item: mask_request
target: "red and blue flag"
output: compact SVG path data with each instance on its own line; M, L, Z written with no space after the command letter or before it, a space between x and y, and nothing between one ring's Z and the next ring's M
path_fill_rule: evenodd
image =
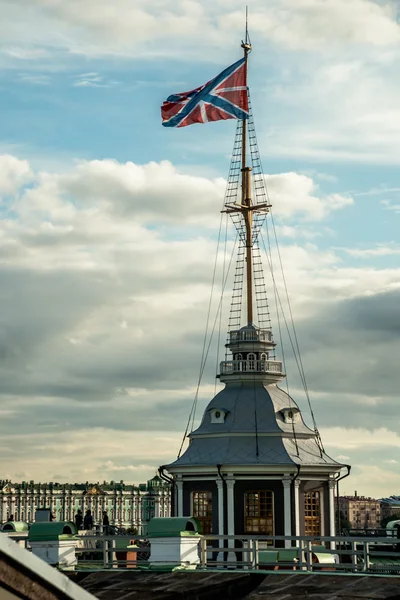
M197 123L203 123L220 120L231 119L246 119L249 115L248 97L247 90L245 57L227 68L213 79L202 86L188 92L174 94L168 97L161 107L162 125L166 127L182 127Z

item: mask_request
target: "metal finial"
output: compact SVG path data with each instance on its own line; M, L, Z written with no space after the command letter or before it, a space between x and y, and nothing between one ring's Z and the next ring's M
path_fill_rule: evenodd
M248 30L248 7L246 4L245 15L245 37L241 44L241 47L247 52L251 51L251 43Z

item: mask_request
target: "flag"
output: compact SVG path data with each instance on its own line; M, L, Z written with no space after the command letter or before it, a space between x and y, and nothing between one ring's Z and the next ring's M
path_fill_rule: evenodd
M161 107L162 125L166 127L182 127L197 123L229 119L246 119L249 115L248 98L247 94L245 57L227 68L213 79L202 86L188 92L174 94L168 97Z

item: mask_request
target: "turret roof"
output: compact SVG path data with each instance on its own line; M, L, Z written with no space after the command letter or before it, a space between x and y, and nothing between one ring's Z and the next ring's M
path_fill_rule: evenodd
M274 384L266 386L259 382L249 383L229 384L211 400L204 414L203 419L198 429L189 435L191 442L183 455L176 462L166 466L172 468L183 466L247 465L283 466L288 465L328 466L340 469L341 465L322 451L317 439L316 433L305 424L297 404L288 394ZM224 411L225 415L222 422L212 421L212 409ZM294 423L285 422L283 414L286 409L297 415Z

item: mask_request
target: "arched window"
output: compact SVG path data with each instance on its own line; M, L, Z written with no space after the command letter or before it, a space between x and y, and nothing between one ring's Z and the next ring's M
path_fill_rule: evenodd
M240 371L244 370L243 365L244 367L245 361L243 361L243 355L240 353L239 353L235 355L235 359L237 362L237 367L233 367Z
M254 371L255 369L256 362L255 360L256 358L254 353L249 353L247 356L247 366L248 366L247 370Z
M260 490L258 491L250 491L245 493L245 533L254 534L264 534L273 535L274 531L274 511L273 502L274 496L272 491L266 490Z
M261 361L267 361L267 354L265 353L261 353L260 358Z
M304 497L305 536L321 536L321 522L320 499L320 492L316 491L311 492L305 492Z
M212 534L212 493L207 491L192 492L192 515L200 521L203 534Z

